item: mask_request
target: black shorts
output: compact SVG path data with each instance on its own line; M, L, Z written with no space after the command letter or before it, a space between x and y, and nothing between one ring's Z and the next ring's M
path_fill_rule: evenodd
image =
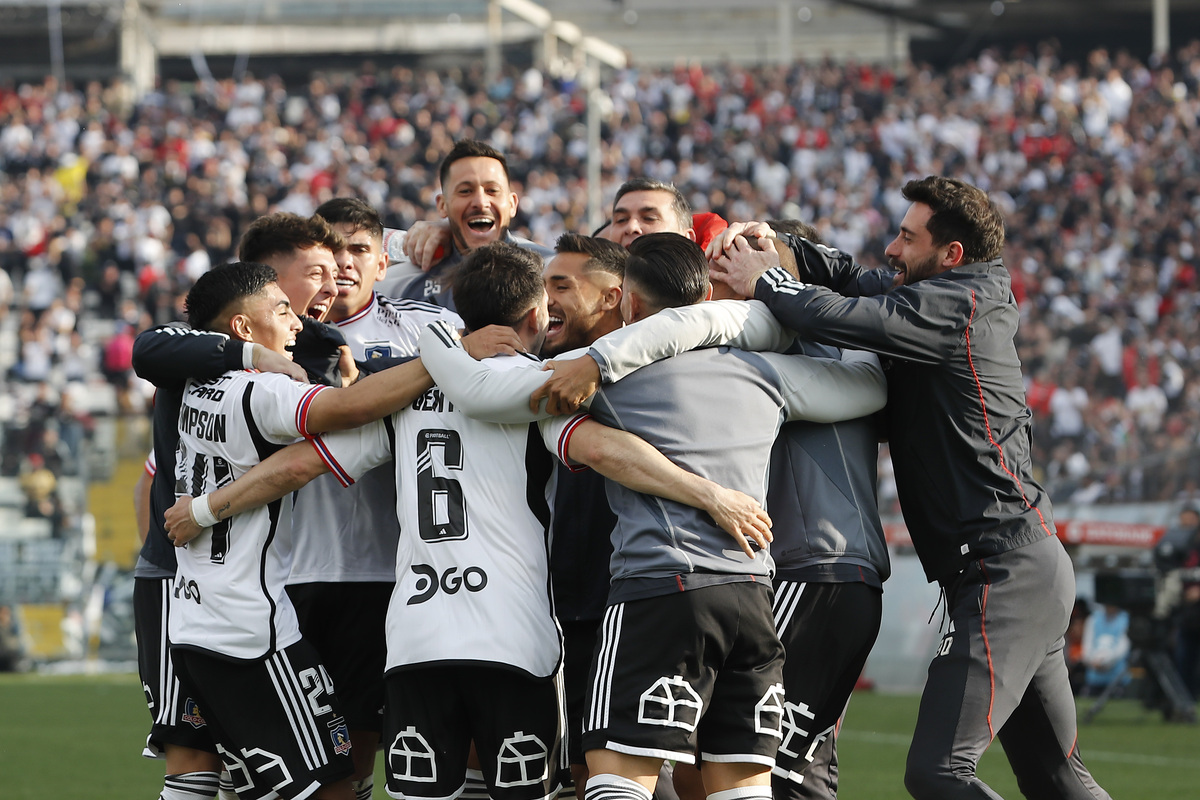
M784 700L782 686L783 649L776 633L771 612L771 587L763 582L733 582L612 605L606 612L592 670L583 742L584 751L606 749L630 755L665 758L692 764L698 749L702 760L716 762L755 763L773 767L780 738Z
M180 746L214 753L218 750L197 702L196 695L177 674L169 647L167 634L173 578L137 578L134 584L134 613L140 678L152 719L152 724L142 755L151 758L163 757L166 745Z
M550 800L559 790L561 715L560 682L553 678L535 678L513 669L486 665L435 665L397 669L386 677L385 733L384 740L388 795L413 800L443 800L458 796L464 786L469 746L473 740L492 800Z
M197 689L225 767L233 778L235 790L241 800L256 800L277 795L287 799L308 797L323 784L332 783L353 774L349 731L328 675L314 649L302 640L259 661L232 660L189 649L176 648L172 651L179 670Z
M775 584L774 608L777 628L787 656L782 674L786 698L782 737L772 781L774 800L802 800L837 797L836 728L877 636L882 614L882 591L863 583L825 583L778 580Z
M348 582L344 583L313 583L290 585L285 587L296 611L302 635L316 650L333 681L350 730L380 732L382 728L382 709L384 700L383 677L386 661L386 614L394 584L378 582Z
M597 620L560 621L564 643L563 678L566 712L566 732L564 736L564 749L570 764L585 764L582 742L583 721L586 714L586 699L590 666L594 657L601 621Z

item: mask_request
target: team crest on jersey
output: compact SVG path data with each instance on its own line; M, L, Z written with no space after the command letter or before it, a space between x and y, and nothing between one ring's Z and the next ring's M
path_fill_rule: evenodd
M393 353L391 343L387 341L376 340L378 341L368 341L364 342L365 354L365 359L387 358L392 357Z
M330 729L330 734L334 747L334 753L337 755L343 755L350 752L351 748L351 742L349 736L347 724L344 719L340 717L327 725Z
M184 702L183 707L183 712L181 716L182 721L186 722L197 729L206 726L206 722L202 715L198 704L192 698L188 697Z

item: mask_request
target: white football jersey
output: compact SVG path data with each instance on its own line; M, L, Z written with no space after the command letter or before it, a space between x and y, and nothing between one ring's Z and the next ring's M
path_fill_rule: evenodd
M577 420L558 418L541 423L541 430L526 424L502 425L477 421L454 409L435 386L402 413L356 430L332 433L312 441L331 470L346 485L371 468L393 458L400 494L397 512L401 525L395 568L395 586L387 616L387 669L433 662L488 662L515 666L538 678L556 672L561 654L559 631L550 606L545 493L551 465L546 447L553 449ZM500 356L484 362L494 369L540 369L540 363L527 357Z
M384 465L364 475L352 486L343 488L331 474L320 476L295 494L295 541L290 584L321 582L393 582L398 525L395 513L395 478L393 469ZM426 324L442 318L458 329L463 323L453 311L420 301L390 299L375 294L364 309L335 324L343 334L356 360L416 355L418 334Z
M295 611L283 588L292 564L291 496L221 521L178 550L178 565L168 634L172 644L195 647L236 658L255 659L286 647L300 639ZM315 396L329 387L298 383L281 374L231 371L214 380L187 383L179 420L180 437L176 463L176 496L205 494L233 481L278 449L307 435L307 413Z

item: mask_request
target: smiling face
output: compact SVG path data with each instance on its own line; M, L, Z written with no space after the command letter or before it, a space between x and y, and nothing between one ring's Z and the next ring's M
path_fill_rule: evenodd
M234 314L230 321L230 327L234 337L262 345L266 348L291 358L290 348L295 345L297 335L303 327L301 321L293 311L288 298L277 283L268 283L260 293L244 298L240 311Z
M438 210L447 220L456 247L464 253L476 248L502 239L507 231L517 207L517 196L511 189L502 164L494 158L482 157L468 157L457 160L450 165L446 182L437 200Z
M382 241L373 236L366 229L357 229L351 223L336 223L333 228L345 238L347 246L335 256L338 267L337 280L337 298L333 301L330 316L331 321L340 321L360 311L370 302L376 282L385 276L388 259L382 250Z
M584 253L561 253L550 261L543 273L548 296L549 326L543 348L543 356L552 356L580 347L590 345L596 338L619 327L620 321L617 303L620 282L617 277L601 269L587 271L585 267L591 257Z
M933 213L929 205L918 202L911 205L902 221L900 232L885 250L889 265L900 272L903 285L909 285L941 273L953 265L944 264L950 245L935 246L927 224Z
M674 197L669 191L655 189L626 192L614 205L612 221L603 237L627 247L641 235L660 232L674 232L694 239L694 229L679 219L673 205Z
M286 295L296 313L309 316L322 322L328 314L338 291L335 279L338 268L332 252L325 246L315 246L310 248L294 250L290 253L270 257L263 262L274 268L278 276L278 285Z

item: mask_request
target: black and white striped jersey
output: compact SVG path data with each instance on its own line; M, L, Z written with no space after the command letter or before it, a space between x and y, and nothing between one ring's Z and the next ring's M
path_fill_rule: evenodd
M392 468L382 467L363 475L353 486L343 488L332 475L322 475L296 493L294 519L295 543L289 584L325 582L393 582L398 526L395 513L395 480ZM458 328L463 324L456 313L429 303L411 300L394 300L376 294L364 309L335 324L358 361L416 355L418 335L426 324L441 319Z
M331 470L347 485L371 468L394 458L401 532L395 560L395 587L387 614L387 670L435 662L484 662L512 666L539 678L555 673L560 659L560 639L550 602L546 527L549 517L544 495L551 462L546 450L570 435L564 429L570 420L558 419L536 428L527 423L503 425L476 421L457 410L435 386L405 410L383 421L354 430L327 434L312 441ZM481 362L493 370L539 370L541 363L529 358L500 356Z
M291 497L286 498L219 522L179 550L169 634L173 645L198 648L234 658L255 659L290 645L300 638L295 611L283 588L292 562ZM307 413L315 396L329 387L298 383L283 375L233 370L209 381L187 383L179 418L179 441L175 465L176 495L198 496L231 482L279 448L307 435Z

